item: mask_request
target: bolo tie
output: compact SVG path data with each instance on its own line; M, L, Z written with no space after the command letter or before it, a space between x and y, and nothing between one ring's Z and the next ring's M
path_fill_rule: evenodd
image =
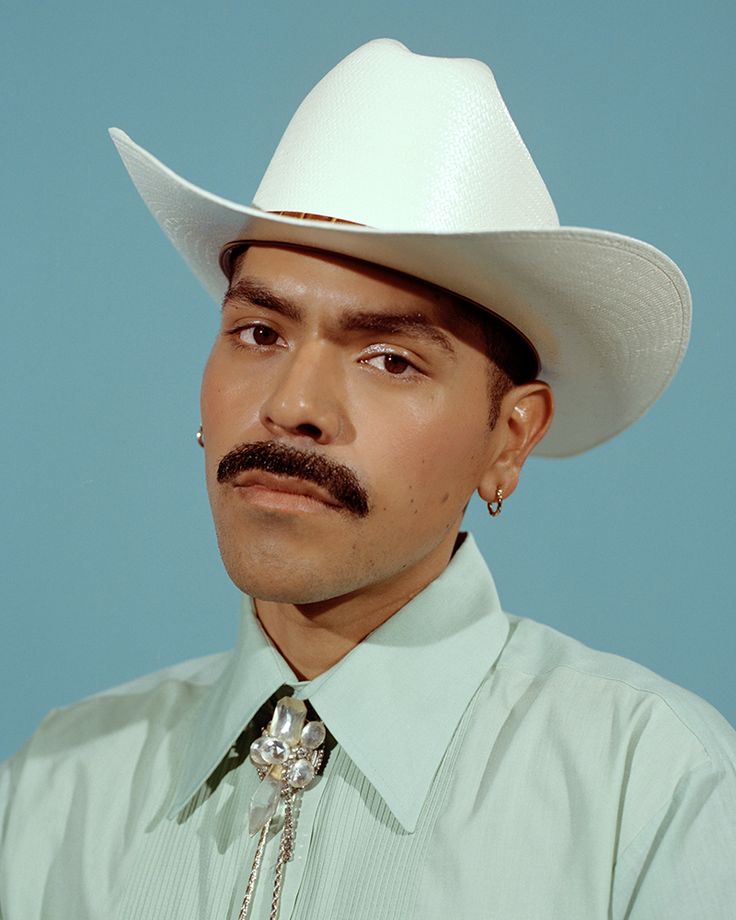
M322 721L307 721L307 707L303 701L286 695L278 700L271 721L250 747L249 756L261 780L249 803L249 833L251 837L258 835L258 841L238 920L247 920L258 878L270 828L278 812L284 814L274 875L269 920L277 920L279 914L284 875L286 864L293 858L295 839L298 797L313 781L322 766L326 729Z

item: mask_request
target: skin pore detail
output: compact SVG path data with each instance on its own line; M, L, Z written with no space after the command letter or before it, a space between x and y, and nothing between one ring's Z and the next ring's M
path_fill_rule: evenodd
M451 558L466 503L475 489L488 501L500 485L507 497L513 492L521 465L552 419L550 388L539 381L508 387L500 402L496 427L489 427L489 358L475 318L458 308L452 297L389 271L338 257L258 245L239 256L223 306L220 327L203 377L201 402L207 484L221 555L231 578L240 589L254 597L258 616L267 634L300 677L310 678L327 669L438 576ZM365 500L364 504L340 503L331 478L338 471ZM228 477L218 477L221 462L229 455Z

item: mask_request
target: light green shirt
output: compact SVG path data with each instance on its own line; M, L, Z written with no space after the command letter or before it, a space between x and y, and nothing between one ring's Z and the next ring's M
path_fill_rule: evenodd
M336 740L323 775L301 795L294 859L287 864L280 917L284 920L474 920L732 920L736 915L736 734L708 704L627 660L593 651L541 624L503 614L490 575L471 537L466 540L442 575L328 672L301 685L264 634L246 601L239 643L233 652L179 665L50 714L28 744L2 772L0 914L9 920L235 920L257 844L247 833L248 803L259 781L255 769L233 746L246 725L258 733L267 717L256 711L285 684L310 701ZM268 918L277 836L268 844L250 917Z

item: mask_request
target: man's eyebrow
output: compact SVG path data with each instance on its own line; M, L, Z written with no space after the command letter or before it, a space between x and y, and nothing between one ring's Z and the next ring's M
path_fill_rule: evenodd
M340 329L348 332L361 331L391 335L401 334L414 338L426 340L438 345L450 355L455 358L455 350L449 337L421 312L403 313L389 313L365 311L350 311L340 319Z
M421 312L390 313L359 310L346 312L340 319L338 325L341 332L368 332L383 335L393 335L402 334L413 338L426 340L438 345L451 356L455 358L456 352L449 337ZM258 306L270 310L294 321L300 322L303 317L302 311L291 301L277 294L265 284L249 278L241 278L228 289L223 301L223 309L228 303Z
M287 299L278 295L265 285L255 280L247 278L242 278L228 288L223 300L223 308L230 303L257 306L270 310L295 321L301 321L302 313L294 303Z

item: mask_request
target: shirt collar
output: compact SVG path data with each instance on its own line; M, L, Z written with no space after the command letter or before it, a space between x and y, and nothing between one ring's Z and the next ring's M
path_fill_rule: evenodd
M327 672L299 688L297 696L307 697L338 743L376 789L406 831L413 831L435 774L451 738L469 702L503 648L508 630L491 575L472 537L468 535L442 574ZM170 815L177 813L207 778L267 698L285 684L296 686L298 679L265 635L253 612L252 602L246 597L239 641L222 675L208 692L193 728Z

